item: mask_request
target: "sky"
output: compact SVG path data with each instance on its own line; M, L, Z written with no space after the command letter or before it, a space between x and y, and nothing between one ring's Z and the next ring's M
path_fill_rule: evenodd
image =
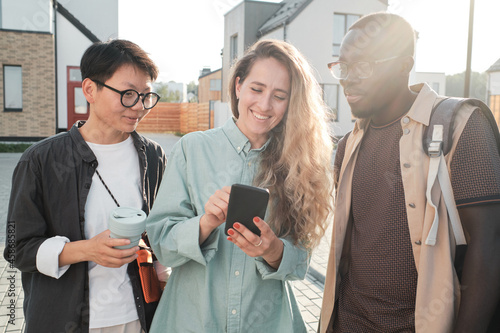
M165 82L172 81L188 83L197 80L202 67L209 67L213 70L221 67L221 52L224 40L224 14L243 0L119 0L119 37L128 39L138 44L149 53L160 69L160 75L157 81ZM405 17L419 33L416 58L416 72L443 72L448 75L463 72L466 66L469 12L470 0L389 0L389 11ZM475 0L472 66L473 71L483 72L500 58L500 35L499 22L500 0ZM281 2L281 0L268 0L268 2Z

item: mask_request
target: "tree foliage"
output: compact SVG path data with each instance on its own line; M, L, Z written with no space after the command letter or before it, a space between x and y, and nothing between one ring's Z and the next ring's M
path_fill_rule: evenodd
M188 83L187 87L188 101L191 103L198 103L198 84L197 84L193 81L192 81Z
M472 72L471 75L469 97L476 98L486 102L487 96L487 82L488 78L486 73ZM452 75L446 75L446 95L456 97L463 97L464 95L465 72Z
M182 102L183 96L179 90L173 90L169 89L169 83L174 83L174 81L167 82L155 82L153 85L153 90L161 96L160 102L177 103ZM198 97L198 85L192 80L187 86L188 101L196 103L198 102L197 95Z

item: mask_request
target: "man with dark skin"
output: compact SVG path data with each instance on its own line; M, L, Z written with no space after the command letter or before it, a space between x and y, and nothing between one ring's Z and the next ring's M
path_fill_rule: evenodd
M491 128L480 111L471 106L463 106L457 115L452 150L446 157L457 207L468 245L460 285L453 266L455 244L440 191L434 191L439 203L439 228L436 245L428 245L425 241L434 212L424 196L429 161L422 148L422 133L429 120L433 106L443 99L424 84L409 87L409 75L414 63L415 32L398 14L376 13L361 18L350 28L341 45L339 61L329 64L332 74L338 78L354 116L358 118L354 129L339 142L335 164L337 182L335 218L319 332L492 332L498 328L498 312L495 316L500 296L500 159Z

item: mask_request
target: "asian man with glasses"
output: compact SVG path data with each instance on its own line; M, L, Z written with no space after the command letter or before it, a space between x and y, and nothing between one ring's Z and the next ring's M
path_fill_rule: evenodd
M7 227L16 230L15 238L3 256L21 271L25 295L24 306L25 332L100 332L103 327L108 332L147 332L157 303L145 303L136 260L138 247L123 249L114 248L129 244L131 240L110 238L108 223L110 214L118 205L141 210L148 213L155 199L166 163L164 151L159 145L136 132L137 125L159 101L160 96L152 91L152 84L158 75L158 68L145 52L137 45L125 39L94 43L85 52L81 60L82 89L90 108L88 121L78 122L67 132L49 138L29 148L21 158L14 173Z

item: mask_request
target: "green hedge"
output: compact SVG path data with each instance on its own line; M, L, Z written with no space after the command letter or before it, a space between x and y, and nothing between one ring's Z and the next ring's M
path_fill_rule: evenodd
M31 143L0 143L0 153L5 153L5 152L9 153L13 153L24 152L27 148L31 146Z

